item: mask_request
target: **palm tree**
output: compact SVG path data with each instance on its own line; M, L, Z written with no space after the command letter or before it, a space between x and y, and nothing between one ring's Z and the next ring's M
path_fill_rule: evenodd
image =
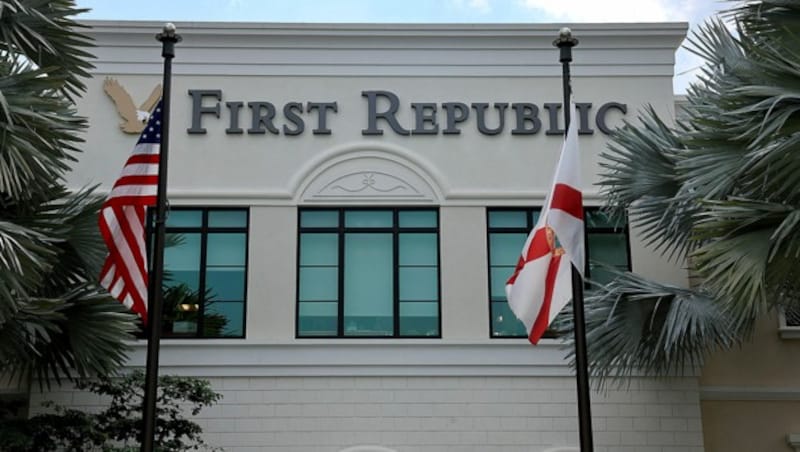
M126 340L135 326L134 318L94 284L105 253L96 224L100 200L87 188L76 192L68 190L62 179L76 158L86 120L77 114L72 98L85 90L82 79L89 77L91 40L78 32L81 26L71 18L83 11L76 8L72 0L0 0L0 370L23 381L34 378L47 386L49 379L109 373L122 364L126 356Z
M716 349L727 349L747 338L759 316L780 307L800 307L800 114L800 2L793 0L763 0L737 4L724 14L728 25L717 19L709 22L690 38L690 49L706 61L700 79L688 89L685 115L676 122L662 120L651 108L638 114L637 121L625 123L602 156L602 189L614 209L628 213L631 223L641 228L647 245L690 268L692 287L676 287L657 283L631 273L622 274L608 286L596 288L586 299L587 337L591 370L603 383L607 377L643 372L657 375L677 372L702 363L703 356Z

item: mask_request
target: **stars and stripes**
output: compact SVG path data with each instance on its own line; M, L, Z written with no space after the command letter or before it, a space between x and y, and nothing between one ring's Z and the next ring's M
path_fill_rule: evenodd
M570 125L556 170L553 184L544 204L539 220L527 239L515 270L507 282L506 291L508 302L516 317L522 321L526 328L530 342L536 344L557 314L572 299L571 264L583 275L584 263L584 227L582 197L580 186L577 131L577 121L573 121ZM572 118L576 117L574 101L570 106Z
M150 117L148 122L107 199L101 208L99 220L100 231L109 252L100 274L100 283L111 295L140 316L146 324L147 319L148 279L147 251L145 237L145 225L146 207L155 205L157 200L158 173L161 133L162 105L160 100Z

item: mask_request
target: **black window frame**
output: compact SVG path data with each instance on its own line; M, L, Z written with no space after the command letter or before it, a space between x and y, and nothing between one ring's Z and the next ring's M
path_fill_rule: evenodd
M314 206L312 207L298 207L297 212L296 270L295 293L295 339L440 339L442 335L441 266L441 256L440 211L439 207L417 206L346 206ZM345 265L344 238L346 233L392 233L393 246L393 313L393 335L345 335L344 318L344 289ZM338 250L337 299L337 331L335 335L300 335L300 268L301 238L303 233L321 233L336 234ZM437 335L400 335L400 304L416 301L401 301L399 295L399 233L435 233L436 239L437 300L426 300L425 302L435 301L437 305ZM345 227L345 213L353 211L392 211L392 227ZM404 211L427 211L436 213L435 227L399 227L399 213ZM310 211L337 211L339 224L335 227L302 227L302 213ZM313 301L304 301L305 304Z
M492 322L494 318L493 305L497 300L492 300L491 274L492 268L490 260L491 246L490 240L492 233L523 233L527 236L535 225L533 218L533 212L541 212L542 207L504 207L486 207L486 214L487 280L488 284L488 307L489 337L493 339L515 339L526 338L526 335L493 335ZM628 272L632 269L629 222L625 219L618 219L619 226L589 226L586 220L584 224L585 261L584 276L586 280L591 278L591 253L589 243L589 234L624 234L625 240ZM524 212L527 223L525 227L516 227L494 228L490 227L490 216L492 212ZM584 220L588 219L591 213L603 211L603 207L597 206L584 206ZM542 337L549 338L559 337L556 333L548 329ZM585 281L584 288L589 288L590 284Z
M236 336L214 335L205 335L205 306L207 301L204 296L198 308L198 316L197 331L196 335L186 334L178 334L163 331L165 326L163 316L170 314L162 311L162 326L161 339L177 339L245 339L247 335L247 319L249 264L250 220L250 208L238 206L186 206L169 206L167 213L167 224L169 220L169 214L173 211L201 211L201 223L200 227L192 226L165 226L165 234L187 233L200 234L200 256L198 282L198 293L205 294L208 237L209 233L245 233L245 256L244 271L245 277L243 290L242 311L242 334ZM213 211L239 211L245 213L245 227L212 227L208 225L209 213ZM148 272L152 271L152 262L153 242L155 230L155 208L148 208L147 213L145 233L148 252Z

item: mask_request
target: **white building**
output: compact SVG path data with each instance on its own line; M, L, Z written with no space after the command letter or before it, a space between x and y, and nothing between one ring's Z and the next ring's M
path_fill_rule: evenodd
M561 69L553 43L558 25L327 25L195 23L177 25L184 41L176 46L172 99L168 230L184 239L165 253L172 286L181 283L203 296L195 303L172 308L161 350L161 372L206 377L225 398L200 417L207 441L228 451L338 451L367 444L399 451L546 451L578 445L575 383L561 341L548 338L535 348L519 335L519 327L506 307L503 286L513 267L537 206L543 202L563 137ZM665 117L673 116L672 77L675 51L686 32L686 23L574 25L573 89L579 108L589 257L668 282L685 284L686 272L644 249L635 231L610 228L598 207L598 156L608 141L607 132L648 104ZM160 44L153 37L162 24L139 22L91 22L98 60L79 111L91 119L84 152L70 176L72 185L113 184L137 136L124 133L105 78L114 78L138 106L161 81ZM621 452L703 451L697 377L633 380L630 385L592 394L595 450ZM32 398L33 409L44 399L65 400L75 406L96 405L97 400L66 388ZM130 367L144 366L145 342L136 343Z

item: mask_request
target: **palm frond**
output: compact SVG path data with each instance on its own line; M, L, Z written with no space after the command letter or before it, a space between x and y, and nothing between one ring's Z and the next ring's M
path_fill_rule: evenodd
M37 193L46 192L53 183L61 178L78 151L76 144L83 140L76 134L86 127L85 119L77 116L73 106L53 90L59 84L50 77L43 77L43 70L12 73L0 78L0 90L3 94L3 110L6 114L0 116L0 191L15 200L28 201Z
M612 136L612 141L601 155L602 178L599 184L608 204L613 208L628 213L631 223L640 228L646 243L671 256L681 258L688 249L691 230L691 216L696 209L694 199L684 197L683 187L677 169L680 162L683 145L678 138L678 132L660 119L653 108L649 107L638 115L639 124L627 123Z
M701 365L706 354L720 348L728 348L736 343L738 335L727 315L708 293L653 282L629 272L624 273L608 268L617 275L614 281L604 286L595 286L585 297L585 309L589 370L601 387L614 382L622 382L634 375L680 375ZM566 336L572 343L572 333Z
M707 201L705 211L700 215L695 229L697 233L708 239L707 243L693 254L693 261L708 286L729 301L737 324L746 324L772 307L776 303L784 301L777 295L785 289L784 280L793 276L796 268L800 263L800 207L783 204L739 199L732 199L724 201Z
M86 284L56 298L45 298L31 299L22 305L14 318L0 326L0 361L13 378L35 377L41 386L49 386L51 380L59 381L94 375L108 375L124 363L127 357L128 346L125 341L133 338L132 333L135 328L135 317L120 304L92 285Z
M50 270L52 261L56 257L56 252L48 243L49 239L36 231L8 221L0 221L0 301L0 326L5 320L7 315L17 309L16 299L23 299L34 293L42 282L46 273Z
M60 81L59 92L68 97L79 94L86 88L82 80L90 76L89 70L93 67L89 61L93 56L85 50L92 46L92 39L77 31L87 27L72 19L76 15L89 10L76 8L74 0L5 0L0 11L0 50L10 58L27 60L40 68L48 68L48 75Z
M0 0L0 219L0 365L3 372L25 379L34 378L48 386L52 378L57 380L95 373L108 374L125 362L126 342L135 324L135 318L94 284L105 251L95 223L100 202L88 188L71 194L64 185L63 178L78 154L86 119L78 115L72 98L86 89L83 80L89 77L91 40L79 32L83 27L71 18L81 11L72 0Z
M672 373L701 362L703 354L716 348L726 348L747 337L756 318L777 306L800 306L800 80L800 4L795 0L765 0L741 3L722 16L730 21L711 20L690 37L688 49L707 61L699 78L688 88L685 116L675 127L669 127L653 112L639 113L638 122L627 123L603 155L605 172L601 184L613 203L629 209L631 220L643 229L646 243L657 251L687 251L697 290L662 285L631 274L622 275L609 285L598 289L587 300L590 356L595 374L603 379L615 375Z
M72 193L63 188L53 190L54 199L44 205L37 215L40 220L39 226L50 236L59 238L54 244L58 251L58 259L54 262L46 282L41 286L40 293L46 296L62 293L66 288L84 284L88 274L93 279L98 275L107 252L97 225L97 215L104 199L93 194L93 189L85 189Z

